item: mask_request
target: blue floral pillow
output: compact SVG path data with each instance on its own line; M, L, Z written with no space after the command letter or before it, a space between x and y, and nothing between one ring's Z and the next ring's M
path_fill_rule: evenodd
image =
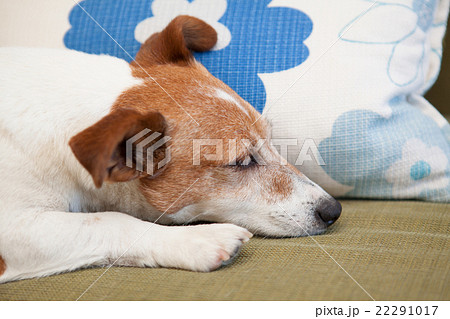
M442 39L445 32L450 0L313 0L84 0L77 5L71 1L50 0L42 3L42 23L27 29L20 43L20 30L28 15L35 16L26 5L19 12L24 14L10 22L18 24L7 29L15 29L14 44L27 45L27 41L39 39L47 46L52 46L48 39L54 39L54 45L96 54L108 54L131 61L141 45L152 33L160 31L177 15L188 14L205 20L218 31L218 42L211 52L196 53L196 58L206 66L212 74L221 79L266 116L273 123L273 137L285 144L287 151L284 155L303 172L335 196L371 198L412 198L445 202L450 202L450 125L421 95L433 84L438 74L442 52ZM8 8L20 6L16 0L2 0L9 2ZM0 45L9 45L6 32ZM50 23L53 36L44 26Z
M212 74L225 82L259 110L263 110L266 100L266 94L263 83L258 74L278 72L297 66L307 59L309 54L308 47L302 42L311 34L312 21L304 12L290 8L276 7L267 7L271 0L211 0L207 1L167 0L115 0L113 6L110 0L87 0L72 9L69 19L72 27L64 36L64 43L69 48L90 53L115 55L128 61L135 56L141 44L152 34L161 30L177 15L186 14L198 17L214 26L219 35L219 42L212 52L197 53L196 57ZM116 44L116 40L123 48Z
M186 14L201 18L213 26L218 33L219 41L211 52L196 53L196 58L206 66L214 75L222 80L269 118L274 126L274 138L297 139L296 145L290 145L286 157L333 195L370 198L416 198L439 201L450 201L450 147L448 122L420 95L437 79L442 51L441 43L448 9L448 0L389 0L381 1L357 0L328 1L250 0L116 0L85 0L71 10L69 18L71 27L64 36L64 44L69 48L91 53L113 55L131 61L141 45L150 35L161 30L177 15Z

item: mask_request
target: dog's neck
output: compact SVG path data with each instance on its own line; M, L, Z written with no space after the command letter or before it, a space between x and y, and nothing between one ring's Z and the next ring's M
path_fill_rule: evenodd
M150 205L140 191L139 180L121 183L105 183L100 189L86 188L80 188L75 191L70 201L70 211L77 212L115 211L125 212L128 214L143 220L153 221L162 214Z

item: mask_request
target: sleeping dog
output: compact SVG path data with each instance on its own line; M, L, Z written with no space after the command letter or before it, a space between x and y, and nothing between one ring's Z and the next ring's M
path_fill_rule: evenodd
M142 46L132 64L114 57L93 55L67 50L8 48L0 49L1 80L0 115L0 282L48 275L89 266L111 264L144 267L171 267L199 271L211 271L230 260L253 233L270 236L301 236L321 233L339 217L342 208L338 202L283 159L269 142L257 143L270 139L270 126L255 109L195 60L191 51L207 51L215 45L217 38L215 30L203 21L189 16L178 16L162 31L151 36ZM199 220L214 223L192 226L176 226Z

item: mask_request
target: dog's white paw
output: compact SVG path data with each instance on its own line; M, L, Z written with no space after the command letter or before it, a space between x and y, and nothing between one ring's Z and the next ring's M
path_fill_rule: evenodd
M159 266L166 267L186 269L188 270L205 272L214 270L225 264L231 262L232 258L236 256L242 245L252 237L251 233L245 229L231 224L211 224L207 225L172 227L171 232L163 249L158 251L154 256L156 262Z

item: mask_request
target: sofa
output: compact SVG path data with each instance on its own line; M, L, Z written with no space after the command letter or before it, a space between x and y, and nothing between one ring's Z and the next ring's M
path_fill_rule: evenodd
M269 238L255 237L247 243L232 264L210 273L201 273L172 269L146 269L126 267L99 268L85 269L44 278L25 280L0 285L0 300L450 300L450 208L450 204L415 201L355 200L341 200L343 211L341 218L323 235L311 237L293 238ZM450 115L450 51L444 50L442 69L437 82L427 95L427 99L445 115ZM450 47L450 37L448 33L445 41Z
M373 300L448 300L450 296L449 283L449 245L450 205L446 204L405 201L343 200L343 216L324 235L312 237L273 239L256 237L249 241L232 264L210 273L200 273L171 269L147 269L120 267L86 269L44 278L25 280L0 285L0 300L226 300Z

